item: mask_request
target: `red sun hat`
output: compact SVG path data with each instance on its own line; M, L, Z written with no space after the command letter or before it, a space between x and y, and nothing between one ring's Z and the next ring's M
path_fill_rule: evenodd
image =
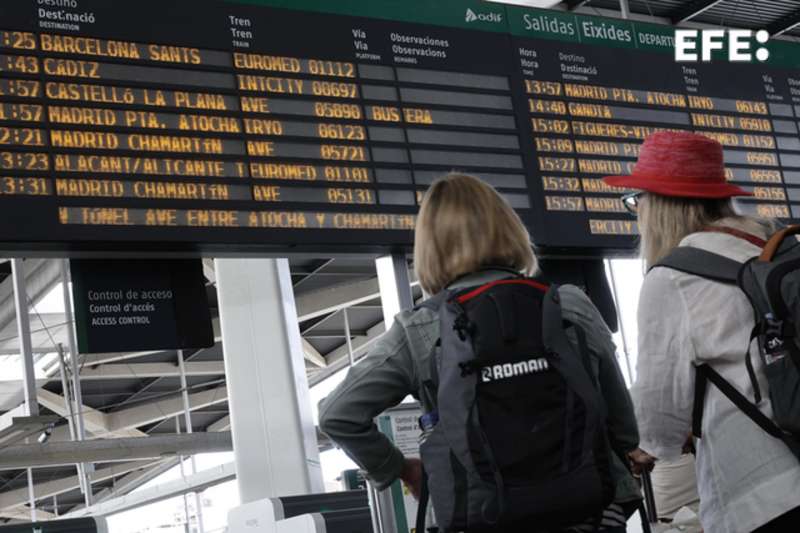
M708 137L688 132L673 132L666 131L653 134L646 138L641 148L640 155L631 175L625 176L608 176L602 179L610 186L637 189L664 196L719 199L740 196L752 196L752 194L737 186L729 184L726 179L722 147L720 143Z

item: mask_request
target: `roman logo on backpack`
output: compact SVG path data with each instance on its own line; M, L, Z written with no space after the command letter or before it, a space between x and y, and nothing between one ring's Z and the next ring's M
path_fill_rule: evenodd
M437 409L421 418L425 437L420 450L439 530L455 530L498 526L523 521L543 528L570 525L599 517L613 498L614 486L610 476L604 402L592 375L583 332L575 332L581 348L577 351L567 335L561 312L557 289L523 277L492 282L475 288L444 292L423 305L438 310L441 336L432 356L432 396L437 399ZM423 519L425 502L421 500L420 524Z
M800 226L791 226L776 233L765 243L762 253L742 264L717 254L691 247L678 247L654 267L666 267L719 282L738 286L747 296L753 308L755 324L749 341L757 340L758 351L767 379L774 420L764 415L757 406L762 400L762 394L750 359L750 345L744 350L743 355L754 390L754 403L743 395L708 364L697 365L693 419L693 432L696 437L702 437L701 430L705 392L710 381L741 410L770 435L784 441L794 454L800 458L800 345L797 334L800 330L800 242L786 238L800 234ZM724 228L712 230L727 232Z

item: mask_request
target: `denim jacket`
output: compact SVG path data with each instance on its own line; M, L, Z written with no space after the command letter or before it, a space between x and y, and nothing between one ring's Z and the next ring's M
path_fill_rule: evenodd
M399 312L393 325L376 343L370 354L360 363L352 368L343 382L320 404L320 428L362 468L367 471L369 479L380 489L387 487L399 477L403 464L403 455L386 436L379 432L373 420L385 410L398 404L410 393L419 400L425 413L432 410L435 403L423 383L428 378L432 348L439 336L438 315L428 308ZM615 502L622 503L640 498L640 491L619 456L638 447L639 437L631 400L616 359L615 348L611 335L600 314L585 294L575 286L564 286L559 289L564 320L579 326L585 331L595 377L608 407L607 423L610 443L617 453L612 454L612 475L617 486ZM509 273L501 270L485 270L460 279L448 288L467 287L509 277ZM570 327L568 332L573 343L578 346L574 333Z

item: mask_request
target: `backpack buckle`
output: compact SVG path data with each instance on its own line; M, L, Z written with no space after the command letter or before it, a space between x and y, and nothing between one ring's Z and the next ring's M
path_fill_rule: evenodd
M765 314L765 319L762 325L762 329L761 333L767 336L777 336L786 339L794 337L796 333L795 328L793 323L782 320L776 319L772 313Z
M764 336L764 347L767 354L776 358L782 358L784 350L785 340L795 336L794 325L783 320L778 320L770 313L765 316L762 332ZM774 357L779 353L781 357Z

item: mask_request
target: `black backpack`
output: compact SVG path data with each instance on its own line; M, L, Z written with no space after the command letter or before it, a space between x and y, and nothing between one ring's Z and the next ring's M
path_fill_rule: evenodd
M524 520L530 527L543 528L571 525L590 519L599 520L605 507L612 501L615 488L610 473L604 402L591 371L584 333L562 320L558 290L525 277L496 281L467 289L443 292L422 305L438 311L441 336L431 356L431 380L426 384L438 407L421 418L424 435L420 450L427 481L420 504L416 531L424 532L424 518L428 486L439 529L454 530L507 526ZM581 349L576 352L564 328L575 328Z
M693 418L693 434L700 439L705 395L709 381L713 384L741 410L770 435L783 441L800 459L800 338L800 245L795 239L785 240L790 236L800 234L800 226L793 226L779 231L766 242L762 254L749 260L743 264L714 253L691 247L679 247L653 267L666 267L714 281L737 286L746 294L753 308L755 324L743 355L748 373L754 389L754 403L744 396L708 364L696 365L696 373ZM757 406L762 400L762 395L753 367L750 355L750 345L757 340L758 350L768 382L774 420L764 415ZM716 228L708 231L730 231Z

